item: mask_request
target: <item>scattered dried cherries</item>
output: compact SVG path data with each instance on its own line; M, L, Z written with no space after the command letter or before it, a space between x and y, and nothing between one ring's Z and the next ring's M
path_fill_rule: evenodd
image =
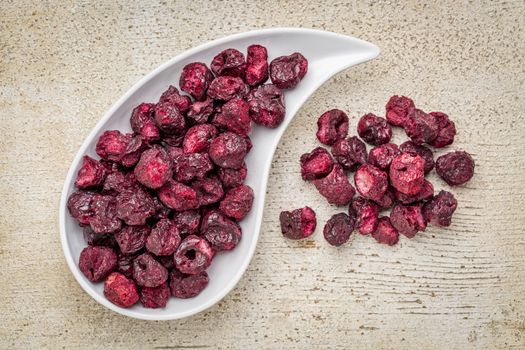
M271 128L275 128L279 126L284 119L285 115L285 104L283 91L274 85L270 84L262 85L251 90L247 97L247 100L249 104L249 117L256 123Z
M339 206L345 205L349 203L355 193L355 189L350 183L346 174L343 169L339 164L335 164L331 172L323 178L314 180L313 182L319 193L325 197L329 203Z
M339 246L345 243L349 240L350 236L354 229L355 219L354 217L351 217L344 213L339 213L332 216L327 222L324 227L323 231L324 237L328 243L334 246Z
M353 136L346 139L340 140L335 143L332 148L331 152L335 160L345 169L351 171L355 171L359 166L367 163L368 156L366 150L366 146L360 139L355 136Z
M253 86L259 85L263 83L268 79L269 75L267 57L267 52L266 48L260 45L252 45L247 48L247 56L246 73L245 80L248 85Z
M375 146L387 143L389 142L392 136L392 130L390 126L385 119L377 116L373 114L369 113L361 117L358 123L357 130L360 137L366 142L370 144Z
M303 78L306 74L308 69L308 63L304 56L296 52L288 56L281 56L274 59L270 64L270 77L273 84L281 89L287 89L294 88Z
M330 155L327 150L321 147L317 147L309 153L302 154L300 161L301 169L301 175L304 180L313 180L321 178L327 175L331 172L334 165L333 159Z
M96 246L88 246L82 250L79 260L79 268L88 279L93 282L98 282L107 277L110 273L116 269L117 265L117 256L113 249L108 247Z
M436 163L436 173L451 186L456 186L461 185L469 181L472 177L474 173L475 163L471 155L464 151L457 151L448 153L437 158Z
M407 97L403 96L396 96L391 97L386 106L386 118L389 123L395 126L404 127L406 120L408 114L411 109L415 107L413 100Z
M139 298L138 290L136 285L133 280L128 278L122 274L117 272L112 272L107 278L104 283L104 295L108 300L116 305L124 308L128 308L132 306L138 302Z
M318 130L316 136L320 142L326 145L333 145L337 141L343 139L347 136L348 131L349 121L348 117L346 113L338 109L332 109L322 114L319 118L317 122Z
M303 207L305 208L296 209L292 211L282 211L280 214L280 220L281 230L284 237L294 240L304 239L312 235L315 230L317 223L315 212L309 207Z
M82 165L78 172L75 184L76 188L84 189L90 187L96 187L102 185L105 179L106 175L106 170L104 166L98 161L88 156L84 156Z

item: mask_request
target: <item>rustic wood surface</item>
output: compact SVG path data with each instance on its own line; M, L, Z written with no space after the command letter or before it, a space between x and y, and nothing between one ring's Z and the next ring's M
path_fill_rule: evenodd
M0 195L0 348L210 348L233 349L273 348L468 349L525 349L525 83L525 3L521 1L445 1L421 3L320 1L261 1L249 6L247 1L151 1L145 2L107 1L94 4L64 1L1 1L0 6ZM253 260L238 286L216 306L189 319L166 322L149 322L130 319L111 312L90 298L76 283L62 256L57 222L59 196L69 165L82 141L107 108L142 76L187 48L233 33L275 26L312 27L353 35L374 42L383 49L379 59L343 72L321 87L304 106L285 134L274 158L260 240ZM422 109L447 111L459 130L453 149L466 149L476 158L476 176L465 186L452 189L460 202L451 228L431 228L411 240L404 238L393 248L377 244L370 237L356 236L344 248L330 248L321 235L325 220L342 209L328 206L312 186L299 180L298 156L316 146L315 119L326 109L336 107L351 111L353 134L358 116L366 112L384 113L384 105L391 94L411 95ZM291 243L280 236L278 221L279 211L305 205L316 208L320 226L311 240ZM433 174L436 188L449 188Z

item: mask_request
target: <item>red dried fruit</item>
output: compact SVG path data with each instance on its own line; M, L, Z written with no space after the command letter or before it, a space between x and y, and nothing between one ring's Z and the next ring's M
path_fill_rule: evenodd
M89 225L90 222L94 214L93 207L93 201L96 195L94 192L86 191L78 191L71 194L68 199L67 206L69 212L72 217L79 222L80 225Z
M362 197L356 197L352 202L349 207L349 213L350 217L356 217L356 222L355 227L361 235L367 235L372 233L376 230L378 223L378 219L379 207L374 203Z
M179 147L167 145L166 147L165 145L165 150L166 150L172 162L173 163L178 156L184 153L184 152L182 147Z
M121 254L118 256L117 263L117 268L118 272L122 274L126 277L129 278L133 278L133 261L136 257L138 255L131 255Z
M323 113L319 118L317 122L318 130L316 134L317 137L320 142L327 145L333 145L336 141L344 139L348 133L348 127L349 121L348 117L346 113L338 109L333 109Z
M424 231L426 228L426 223L423 217L420 205L415 205L407 206L400 204L396 204L393 208L390 215L390 220L392 225L402 234L409 238L414 237L418 231Z
M309 153L303 154L300 159L301 175L303 180L313 180L321 178L327 175L331 172L334 165L334 161L326 149L322 147L317 147Z
M243 183L247 176L247 168L245 163L243 161L243 165L240 169L236 169L218 168L217 170L217 174L223 185L225 189L236 187Z
M150 234L151 230L148 226L125 226L123 229L115 233L115 238L120 248L120 251L124 254L132 254L137 252L141 250L145 245L147 239Z
M227 101L235 97L243 97L247 94L248 90L247 86L242 79L238 77L226 76L219 76L212 81L208 89L207 95L210 98L217 100Z
M210 266L214 253L214 252L206 240L194 235L190 235L184 239L181 243L174 256L175 267L183 273L193 275L200 273Z
M434 225L446 227L451 225L452 216L455 211L457 207L457 201L454 197L452 193L441 190L439 194L432 198L432 199L425 203L422 209L422 212L426 222Z
M184 211L176 213L173 218L173 223L177 228L182 238L183 237L194 234L198 234L201 220L201 216L198 210L189 210L188 211Z
M120 171L116 171L107 175L106 179L104 183L103 188L104 192L109 192L107 193L113 194L128 190L133 190L136 188L140 187L140 185L136 180L134 173L132 171L125 173Z
M355 218L351 217L344 213L339 213L332 216L326 223L323 230L324 237L328 243L334 246L339 246L347 242L350 236L354 229L355 222Z
M411 195L405 194L394 189L395 196L397 200L403 204L410 204L415 202L429 199L433 196L434 192L434 187L430 181L424 180L420 191L415 194Z
M117 248L117 243L115 239L113 234L98 234L93 231L88 225L83 228L83 237L87 244L91 246L104 246L112 248Z
M187 65L183 68L180 78L179 83L181 90L189 94L197 100L202 100L205 98L207 89L208 89L209 85L213 79L213 74L204 63L199 62L195 62Z
M246 136L250 134L252 130L252 125L249 113L249 104L245 101L239 98L233 98L219 108L213 119L212 123L219 128L223 130L227 130L243 136Z
M168 277L168 272L166 268L158 262L148 253L143 253L135 258L133 262L133 275L134 279L139 286L144 287L156 287L166 282Z
M235 222L215 210L212 210L204 215L201 227L201 234L211 245L216 251L231 250L235 248L241 239L242 233L240 226Z
M239 51L230 47L229 49L224 50L214 57L210 65L211 69L216 76L221 76L244 77L246 69L246 64L244 55Z
M131 190L121 191L116 198L116 209L117 217L123 220L128 225L144 225L147 219L155 214L155 204L151 195L143 189L137 187L137 188Z
M172 210L164 205L157 196L154 196L153 199L155 211L155 213L152 217L158 220L170 217Z
M154 189L162 187L172 176L172 163L170 157L164 148L157 146L143 152L137 165L134 170L134 174L138 182L149 188Z
M400 192L410 195L414 195L420 191L424 182L424 169L425 161L418 155L415 156L408 153L402 153L393 160L390 167L390 180L393 187Z
M268 59L266 48L260 45L250 45L247 49L247 57L246 74L245 79L247 84L251 86L255 86L264 83L268 79L269 75L267 57Z
M358 123L357 128L358 133L361 138L366 142L370 144L375 146L387 143L389 142L392 136L392 131L391 126L387 123L386 119L377 116L371 113L363 115Z
M333 146L331 152L334 158L343 168L351 171L355 171L359 166L367 163L367 157L366 146L357 136L353 136L348 138L337 141Z
M170 286L172 295L177 298L185 299L194 297L198 295L208 285L209 279L208 275L205 270L200 273L192 275L184 274L174 268L170 273Z
M219 179L215 176L211 176L206 178L200 179L193 182L192 187L197 193L199 201L199 206L204 206L212 204L217 202L221 200L224 194L224 191L222 187L222 184Z
M248 144L246 139L241 136L231 132L224 132L218 136L211 142L209 150L209 156L214 163L220 167L225 168L239 169L244 165L244 158L248 151Z
M284 237L294 240L304 239L312 235L315 230L317 224L315 212L309 207L305 205L305 207L293 210L294 211L281 211L279 219L280 219L281 231Z
M132 167L136 165L140 158L142 152L148 148L149 146L144 139L139 135L135 135L137 136L132 137L129 142L123 155L120 162L124 167Z
M407 153L414 155L419 155L425 161L424 172L427 175L434 167L433 152L428 148L422 145L418 145L412 141L406 141L399 146L399 148L402 152Z
M145 308L161 308L165 307L170 296L170 289L167 283L164 283L159 286L155 287L142 287L140 291L140 300Z
M176 87L170 85L167 90L163 92L159 100L159 104L167 103L175 107L184 115L189 109L191 102L190 96L181 95Z
M382 170L388 170L392 161L395 157L401 153L401 152L396 144L389 143L378 146L371 149L368 156L368 162Z
M98 282L102 280L117 268L117 256L114 251L114 250L108 247L94 246L88 246L82 250L79 260L79 268L86 277L92 282Z
M181 241L180 233L177 228L171 220L167 219L162 219L156 223L147 239L146 244L146 249L153 254L157 256L166 256L171 255L175 252L179 245Z
M184 153L194 153L207 152L211 141L218 133L217 128L210 124L200 124L192 127L186 132L183 143L183 149Z
M395 95L390 98L386 106L386 118L390 124L397 126L404 127L407 116L410 110L415 107L413 100L407 97L403 96L399 96Z
M389 187L382 197L378 200L373 201L380 206L380 208L384 210L390 208L394 203L395 199L396 199L394 190L390 187Z
M314 180L313 182L319 193L325 197L330 204L338 205L339 206L348 204L354 195L355 191L354 187L351 185L345 172L339 164L335 164L331 172L323 178Z
M210 115L212 115L214 111L213 104L213 99L208 98L203 101L196 101L192 103L189 110L187 114L187 118L193 121L198 124L207 123Z
M160 131L158 127L155 123L152 115L155 104L149 103L142 103L133 109L130 120L130 124L133 131L137 134L141 136L147 142L154 142L160 139Z
M196 191L192 188L181 183L171 180L164 186L158 191L158 196L162 203L168 207L177 211L182 211L186 210L195 209L199 207L199 200Z
M197 178L198 179L203 178L209 171L213 169L213 165L209 156L205 153L189 153L177 156L173 161L174 177L177 181L187 183Z
M391 246L395 245L399 239L399 234L395 227L391 223L389 217L380 217L377 228L372 234L372 236L377 242Z
M160 103L155 106L153 115L155 123L156 123L160 130L167 134L174 135L179 135L184 132L186 125L184 117L180 111L175 106L165 102L164 103Z
M358 168L354 175L354 179L356 188L359 193L364 197L376 201L380 201L384 195L387 190L388 186L388 175L384 172L374 166L369 164L365 164Z
M75 185L77 188L84 189L89 187L93 187L100 186L104 182L106 175L106 170L104 166L98 161L86 155L83 157L83 161L82 165L77 174Z
M139 296L137 288L134 282L118 272L114 272L108 276L104 284L104 295L108 300L116 305L124 308L128 308L132 306L138 302Z
M110 195L97 195L93 198L92 205L93 211L93 215L89 222L90 225L94 232L99 234L106 233L112 233L117 231L121 229L122 224L121 220L117 217L116 206L116 198Z
M281 89L285 89L294 88L303 78L306 74L308 69L308 63L305 57L297 52L296 52L288 56L281 56L274 59L270 64L270 76L272 83Z
M430 114L428 114L417 108L414 108L410 110L405 123L405 131L408 137L415 143L419 145L424 143L431 144L436 138L439 131L439 127L436 118Z
M431 112L430 115L434 117L436 122L438 126L438 130L437 137L429 144L432 146L437 148L441 148L449 145L453 143L456 133L455 124L449 118L446 114L439 112Z
M162 144L167 147L169 146L176 147L182 147L182 145L184 137L184 133L180 133L182 134L163 134L162 140Z
M239 221L243 219L249 212L251 210L254 198L254 194L252 188L244 184L237 187L231 189L227 191L223 199L220 203L220 209L222 213Z
M461 185L467 182L473 177L474 173L475 163L471 155L464 151L457 151L453 152L450 152L437 158L436 163L436 172L448 185L454 186Z
M253 89L248 93L247 100L249 104L249 112L250 118L256 123L271 128L275 128L281 124L285 116L285 104L284 95L281 89L271 84L266 84Z
M96 152L102 159L109 160L116 162L120 162L121 158L125 154L126 148L131 138L130 134L123 134L117 130L112 130L106 131L99 137L96 147Z

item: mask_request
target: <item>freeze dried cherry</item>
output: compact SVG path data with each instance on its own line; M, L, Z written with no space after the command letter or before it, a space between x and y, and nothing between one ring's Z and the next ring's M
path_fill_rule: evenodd
M207 123L210 116L213 114L214 110L213 104L213 100L209 98L202 101L194 101L191 105L187 114L187 118L194 122L198 124Z
M368 162L382 170L388 170L392 161L395 157L401 153L397 145L392 143L388 143L372 148L369 153L368 158Z
M145 308L161 308L165 307L171 294L170 289L166 282L156 287L142 287L140 290L140 300L142 304Z
M127 278L120 273L114 272L108 276L104 284L104 294L107 299L111 302L116 305L124 308L128 308L132 306L138 302L139 296L137 288L133 280Z
M103 186L103 191L110 193L119 193L123 191L129 190L133 190L136 188L140 187L140 185L136 179L135 175L132 171L125 173L120 171L116 171L107 175L106 179Z
M180 77L179 84L181 90L189 94L197 100L202 100L205 98L207 89L208 89L209 85L213 79L213 74L204 63L199 62L195 62L186 65L183 69Z
M191 102L190 96L181 95L176 87L170 85L167 90L163 92L159 100L159 104L165 103L169 104L175 107L184 115L189 109Z
M272 83L281 89L287 89L294 88L303 78L306 74L308 69L308 62L304 56L297 52L296 52L288 56L280 56L271 61L270 66L270 76Z
M183 237L194 234L198 234L201 220L201 215L198 210L189 210L176 213L173 218L173 223L177 228L182 238Z
M285 117L285 103L283 91L274 85L270 84L266 84L255 88L250 91L247 97L247 100L249 104L249 113L250 117L255 123L271 128L276 128L281 124Z
M168 134L164 133L162 136L162 144L165 146L182 147L182 145L184 137L184 133L178 134Z
M396 126L404 127L406 120L408 114L411 109L415 107L413 100L407 97L403 96L399 96L395 95L390 98L386 106L386 118L389 123Z
M79 260L79 268L86 277L92 282L98 282L102 280L117 268L117 256L113 249L108 247L94 246L88 246L82 250Z
M390 208L394 203L396 199L394 190L390 187L389 187L382 197L380 199L373 201L380 206L380 208L384 210Z
M355 171L359 166L367 163L367 157L366 146L357 136L353 136L346 139L338 140L333 146L331 152L334 158L343 168L351 171Z
M129 278L133 278L133 261L137 255L133 255L119 254L117 260L117 271L122 274L126 277Z
M356 188L359 193L364 197L376 201L380 201L387 190L388 186L388 174L374 166L369 164L365 164L358 168L354 175L354 179Z
M199 199L196 191L192 188L174 180L170 180L169 182L158 191L158 195L161 202L169 208L173 209L177 211L182 211L186 210L195 209L199 207Z
M269 75L269 66L267 60L267 51L265 47L260 45L250 45L247 49L247 59L245 80L247 84L251 86L255 86L264 83L268 79Z
M418 193L422 188L424 180L424 169L425 161L420 156L407 153L402 153L393 160L390 167L390 180L393 187L400 192L410 195Z
M249 115L249 104L241 98L232 98L219 108L213 119L212 124L221 129L226 130L245 136L249 135L252 131L252 122Z
M236 187L243 183L247 176L247 168L245 163L243 162L242 168L238 169L231 169L223 168L219 167L217 170L217 174L223 185L225 189Z
M395 196L397 200L403 204L409 204L420 201L429 199L433 196L434 192L434 188L431 182L427 180L424 180L420 191L414 194L409 195L395 190Z
M436 163L436 172L446 183L452 186L462 185L467 182L472 178L474 173L475 163L471 155L464 151L457 151L453 152L450 152L437 158Z
M144 225L145 226L126 226L122 229L114 234L115 238L120 248L120 251L124 254L132 254L137 252L141 250L145 245L147 239L150 234L151 230L149 227Z
M356 220L355 227L361 235L367 235L372 233L376 230L378 223L378 219L379 207L374 203L362 197L356 197L352 202L349 207L349 213L350 217L355 217Z
M207 95L211 98L216 100L227 101L235 97L243 97L247 94L248 90L247 86L242 79L238 77L226 76L219 76L212 81L208 89Z
M354 229L355 222L355 218L351 217L344 213L339 213L332 216L326 223L324 227L323 232L324 237L328 243L334 246L339 246L347 242L350 236Z
M348 128L349 120L347 115L344 111L337 109L333 109L323 113L319 118L317 122L318 130L316 134L317 137L320 142L327 145L333 145L337 141L343 139L347 136L348 132Z
M284 237L294 240L304 239L312 235L315 230L317 223L315 212L309 207L305 205L305 207L293 210L294 211L281 211L279 219L280 219L281 231Z
M162 219L157 222L153 228L152 227L151 233L148 237L145 245L147 250L151 253L157 256L166 256L171 255L175 252L179 245L181 241L180 233L177 228L171 220L167 219Z
M160 130L167 134L174 135L180 135L185 130L186 124L185 119L181 112L174 106L169 103L165 102L164 103L160 103L155 106L153 115L155 123L156 123Z
M434 197L430 200L424 204L422 211L424 217L427 223L439 226L447 227L451 225L452 216L455 211L457 207L457 201L454 197L452 193L442 190Z
M225 168L239 169L244 165L244 158L248 151L248 144L246 139L241 136L231 132L224 132L218 136L211 142L209 150L209 156L214 163L220 167Z
M200 179L206 176L207 173L213 169L213 165L210 158L208 154L204 153L186 153L176 157L173 162L174 178L178 181L185 183L187 183L195 179Z
M429 144L432 146L437 148L441 148L449 145L453 143L456 134L456 130L454 122L450 120L448 116L444 113L440 112L430 112L430 115L433 116L438 126L437 137Z
M198 295L208 285L209 279L207 272L203 271L197 274L191 275L184 274L177 270L178 269L173 269L170 273L170 286L172 295L177 298L185 299L194 297Z
M372 236L377 242L391 246L395 245L399 239L399 233L396 229L391 223L389 217L386 216L379 218L377 229L372 233Z
M123 220L127 225L144 225L147 219L155 214L155 204L151 195L141 188L137 188L120 192L116 198L116 209L117 217Z
M372 145L376 146L387 143L389 142L392 136L392 131L391 126L387 123L386 119L377 116L371 113L369 113L361 117L358 123L357 128L358 133L361 138L366 142Z
M317 147L309 153L303 154L300 159L301 175L303 180L313 180L321 178L327 175L331 172L334 165L334 161L326 149L322 147Z
M214 254L213 250L205 239L199 237L194 235L190 235L183 240L179 246L174 256L175 267L183 273L194 275L200 273L210 266Z
M69 212L72 217L79 222L80 225L89 225L90 222L94 215L93 204L94 199L97 194L93 192L80 190L71 194L68 199L67 206Z
M135 258L133 262L133 275L134 279L139 286L144 287L156 287L166 282L168 277L168 272L166 268L158 262L148 253L143 253Z
M94 232L99 234L106 233L112 233L117 231L121 228L122 224L121 220L117 217L116 204L116 198L110 195L96 195L93 199L92 205L93 211L93 215L89 222L90 225Z
M221 200L224 194L224 191L222 187L222 184L219 179L215 176L210 176L205 178L194 181L191 186L196 192L198 197L199 205L204 206L212 204L217 202Z
M106 170L104 166L98 161L86 155L83 157L83 161L82 165L77 174L77 177L75 181L75 185L77 188L84 189L89 187L93 187L100 186L104 182L106 175Z
M160 140L160 131L158 127L154 121L152 115L155 104L149 103L142 103L134 108L131 115L130 120L130 124L133 131L137 134L143 137L146 142L154 142Z
M424 231L426 228L426 223L422 213L420 205L411 205L407 206L400 204L396 204L393 208L390 215L390 220L392 225L402 234L409 238L413 238L418 231Z
M220 203L220 209L222 213L239 221L243 219L249 212L251 210L254 198L254 193L251 187L243 184L237 187L231 189L227 191L224 197Z
M216 210L212 210L204 215L201 226L201 234L211 245L216 251L233 250L242 238L242 231L239 225Z
M136 165L140 158L142 152L148 148L149 146L143 138L139 135L134 135L130 140L127 145L126 149L121 159L120 163L125 167L132 167Z
M98 234L93 231L88 225L83 228L83 237L86 243L91 246L104 246L113 248L117 248L117 244L113 234Z
M143 152L137 165L134 170L134 174L138 182L147 187L153 189L157 189L163 186L172 176L172 163L168 154L164 148L157 146Z
M419 155L425 162L424 173L427 174L433 169L435 164L433 157L433 152L429 148L422 145L418 145L412 141L406 141L399 146L399 148L402 152L407 153L414 155Z
M224 50L214 57L210 65L211 69L216 76L221 76L244 77L246 69L246 64L244 55L239 51L233 48L228 49Z
M164 205L157 196L153 196L153 200L155 212L153 216L153 218L158 220L170 217L172 210Z
M319 193L325 197L329 203L339 206L348 204L354 195L355 191L354 187L351 185L345 172L339 164L334 164L332 171L328 175L323 178L314 180L313 182Z
M194 153L207 152L211 141L218 133L217 128L210 124L199 124L192 127L186 132L183 143L183 149L184 153Z
M117 130L110 130L104 132L99 138L96 147L96 153L103 159L113 161L119 163L126 150L126 148L131 138L130 134L123 134Z
M408 114L405 124L405 131L408 137L415 143L419 145L424 143L431 144L436 138L438 134L439 128L436 118L432 115L424 112L421 110L416 108L412 108Z

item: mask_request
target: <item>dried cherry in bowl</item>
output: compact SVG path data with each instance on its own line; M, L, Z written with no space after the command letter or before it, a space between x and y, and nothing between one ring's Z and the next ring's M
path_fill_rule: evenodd
M175 57L149 74L137 83L108 110L83 143L73 161L66 178L62 192L59 210L59 223L62 246L69 267L77 281L86 292L105 307L124 315L135 318L149 320L167 320L184 318L202 311L214 305L233 289L244 273L254 253L259 234L263 211L267 180L274 151L283 133L295 114L312 93L334 74L344 69L375 58L379 53L379 49L374 45L358 39L334 33L310 29L292 28L274 28L238 34L213 41L187 51ZM255 127L250 137L254 147L245 159L249 174L244 182L254 190L253 209L240 223L243 231L243 237L235 249L226 253L221 252L217 254L207 272L209 276L209 285L195 298L181 299L169 298L166 307L155 309L144 308L139 303L128 309L119 307L105 298L103 293L104 283L91 283L78 268L79 254L86 245L83 238L82 229L69 214L67 208L67 199L74 190L74 181L85 154L95 157L95 148L98 137L106 130L130 131L129 118L134 107L145 101L156 101L164 90L171 84L175 85L184 65L193 62L202 62L209 64L218 53L229 48L234 48L244 53L251 44L260 44L267 48L269 62L277 57L299 52L308 60L308 72L296 87L285 91L286 114L283 122L276 128Z

